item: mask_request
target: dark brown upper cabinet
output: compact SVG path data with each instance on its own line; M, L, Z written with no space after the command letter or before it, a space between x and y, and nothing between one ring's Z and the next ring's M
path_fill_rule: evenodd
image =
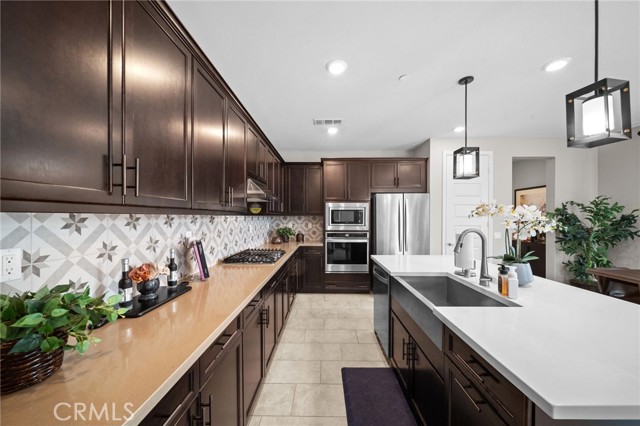
M286 165L285 194L285 214L315 215L323 215L322 175L322 167L320 163L304 164L294 164Z
M323 160L324 180L324 201L368 201L370 196L369 187L369 162L362 160L351 161L333 160Z
M225 146L225 170L224 191L226 195L226 209L230 211L246 212L246 178L245 145L246 123L244 118L236 108L228 103L227 112L227 134Z
M193 95L193 208L200 209L220 210L225 208L225 192L223 192L224 170L224 150L225 96L205 67L201 66L198 62L194 62Z
M255 130L248 126L247 137L247 173L248 177L255 179L264 183L267 183L267 170L266 163L267 149L264 143Z
M426 159L406 160L391 160L375 160L371 161L371 183L370 188L371 192L427 192L426 165Z
M284 212L283 187L283 167L280 161L272 151L268 151L267 156L267 180L268 188L276 198L268 202L267 213L276 214Z
M179 207L191 207L190 193L191 141L190 131L191 105L191 54L185 43L154 7L154 3L127 1L125 6L123 100L124 110L124 121L123 125L124 143L123 168L126 166L125 204L133 205Z
M122 204L121 191L112 191L113 178L110 165L114 162L110 155L113 146L121 146L119 130L111 127L111 121L118 122L120 113L119 62L107 59L119 52L118 34L122 32L122 3L105 1L77 2L4 2L0 3L1 25L1 136L2 144L1 167L1 191L3 200L31 200L112 204Z

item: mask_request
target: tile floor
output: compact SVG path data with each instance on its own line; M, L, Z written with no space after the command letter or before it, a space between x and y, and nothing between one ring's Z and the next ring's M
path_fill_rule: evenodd
M373 295L336 294L298 294L258 397L247 426L347 426L341 375L341 367L388 367L386 360L377 342L373 329Z

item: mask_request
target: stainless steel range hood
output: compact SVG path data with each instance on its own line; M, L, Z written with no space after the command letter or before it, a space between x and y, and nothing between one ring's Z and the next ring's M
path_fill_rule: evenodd
M247 198L247 202L266 202L277 199L273 194L265 185L261 185L251 179L248 178L246 188Z

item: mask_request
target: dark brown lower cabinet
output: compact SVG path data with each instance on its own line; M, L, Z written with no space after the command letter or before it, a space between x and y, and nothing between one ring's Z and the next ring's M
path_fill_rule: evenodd
M262 330L263 326L262 317L262 312L263 306L261 301L261 297L258 297L255 306L248 306L245 310L244 330L242 338L243 342L243 389L244 413L245 417L249 415L249 411L256 395L263 376L263 335Z
M528 398L474 350L454 333L445 328L445 371L449 421L449 426L466 425L492 425L526 426L532 424L532 405Z
M433 364L439 364L441 360L436 358L443 357L442 352L434 354L427 339L429 339L419 328L403 309L392 301L392 305L396 310L391 312L391 334L392 338L391 357L392 365L396 370L399 381L419 421L424 425L446 425L446 417L444 393L444 381ZM427 353L432 354L432 359L428 358Z
M270 363L272 355L274 351L277 339L276 308L276 282L273 282L265 288L264 306L262 311L264 327L264 364L265 368Z
M324 258L323 247L312 247L306 246L301 248L302 250L298 263L300 280L299 283L299 292L323 292L324 262Z
M140 426L172 425L177 425L190 424L191 415L197 415L197 397L199 389L199 372L198 363L196 363L178 381L173 387L150 412L140 424ZM190 407L185 411L183 408Z
M327 292L338 292L361 293L368 293L370 288L370 275L367 273L324 273L324 290Z
M466 378L456 366L448 358L445 360L446 382L446 391L448 403L449 426L466 426L470 425L479 426L494 426L507 425L482 395L475 384Z
M241 336L237 335L220 354L211 376L202 386L199 397L199 406L200 412L198 418L202 416L204 425L219 426L244 426L244 414L242 408L242 341Z

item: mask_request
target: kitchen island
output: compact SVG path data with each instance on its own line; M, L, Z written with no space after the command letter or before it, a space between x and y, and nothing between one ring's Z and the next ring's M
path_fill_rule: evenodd
M432 310L438 319L524 394L537 408L536 424L546 424L543 419L581 419L567 424L575 425L602 424L637 424L640 417L640 306L545 279L536 277L531 285L519 288L519 297L512 301L520 306L500 307L470 307L436 306ZM463 278L454 274L453 256L396 256L374 255L372 259L392 276L447 276L463 282L481 292L491 293L498 298L496 281L487 288L478 286L478 278ZM489 273L497 277L497 265L490 265ZM603 418L611 421L600 422Z
M95 331L93 335L102 340L98 345L93 345L85 355L66 353L62 368L44 382L1 398L1 424L13 426L84 425L138 425L145 417L215 341L301 246L322 246L322 242L267 244L262 248L279 248L287 251L275 264L257 265L233 265L217 264L211 267L209 280L190 283L193 290L139 318L119 320Z

